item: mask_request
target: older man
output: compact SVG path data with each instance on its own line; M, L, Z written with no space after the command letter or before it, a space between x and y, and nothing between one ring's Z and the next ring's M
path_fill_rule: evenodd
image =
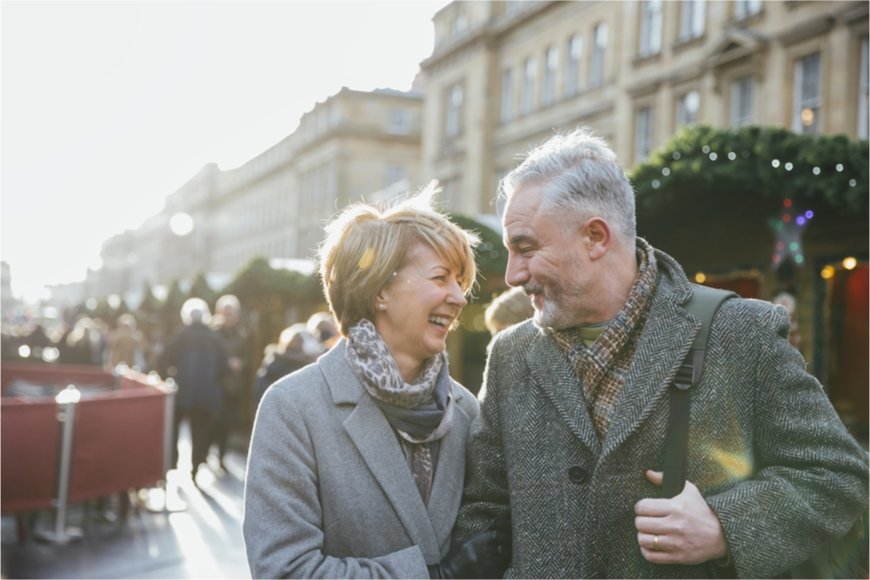
M685 308L693 289L677 262L635 235L634 191L608 144L583 130L550 138L502 181L500 194L507 198L503 235L509 252L506 281L529 294L535 307L534 319L504 331L494 339L487 364L481 410L470 446L469 477L456 535L464 537L510 514L513 528L513 559L507 577L763 577L781 574L810 556L822 543L846 532L867 505L867 455L843 426L818 381L806 372L804 359L787 341L789 322L783 310L767 302L734 298L725 301L712 321L703 376L692 394L686 486L675 498L660 497L661 465L668 420L668 390L701 324Z

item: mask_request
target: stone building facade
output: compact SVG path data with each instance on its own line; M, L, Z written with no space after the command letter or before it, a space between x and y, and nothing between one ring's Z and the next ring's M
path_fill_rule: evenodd
M611 2L452 1L434 16L435 44L432 55L420 65L428 81L423 111L423 172L445 183L446 200L454 210L473 216L498 213L494 201L498 180L517 163L517 157L556 131L588 126L610 143L628 170L670 139L683 123L704 123L724 127L753 124L785 127L800 133L841 133L854 138L867 138L867 71L868 3L859 1L815 2L793 1L646 0Z
M168 196L163 210L147 219L140 228L120 234L104 242L101 254L103 268L89 273L87 285L91 296L122 295L135 307L146 284L159 288L177 280L187 283L199 272L206 273L213 288L221 288L255 256L282 261L303 260L313 257L324 223L340 208L352 201L377 198L401 184L405 190L421 185L420 149L422 94L382 89L365 93L344 88L303 115L296 131L236 169L222 170L213 164L206 165L179 189Z

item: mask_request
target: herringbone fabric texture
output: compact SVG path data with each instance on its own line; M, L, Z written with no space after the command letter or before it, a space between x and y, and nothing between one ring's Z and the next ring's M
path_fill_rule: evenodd
M647 315L650 298L655 288L657 277L656 260L652 249L646 241L638 240L638 267L637 281L631 291L625 305L594 343L587 347L579 329L551 331L555 342L569 358L578 380L584 391L586 402L599 438L603 439L615 410L616 403L624 385L625 374L632 360L639 335Z
M776 576L802 561L827 538L845 531L867 505L868 481L867 455L845 429L818 382L805 371L805 360L787 343L788 321L783 310L758 300L731 299L721 307L712 325L703 377L693 393L687 472L719 517L736 568L728 569L709 564L690 566L656 566L644 561L638 546L633 507L641 498L657 496L657 489L644 478L645 469L660 469L668 417L667 390L700 325L683 307L691 292L687 278L673 259L658 251L659 281L606 436L598 438L569 360L552 338L528 322L500 333L491 347L485 375L481 413L474 424L469 452L469 477L455 535L462 539L510 510L513 529L513 561L505 576L524 578L698 578L731 575L756 578Z

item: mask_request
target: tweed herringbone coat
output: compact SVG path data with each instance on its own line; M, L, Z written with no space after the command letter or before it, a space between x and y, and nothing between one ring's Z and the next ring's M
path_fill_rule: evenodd
M450 547L451 532L461 502L466 447L471 423L479 409L476 398L459 384L451 381L454 406L451 431L441 440L429 504L423 502L397 438L387 419L356 377L345 357L346 344L343 340L316 362L276 382L264 395L256 417L248 460L242 533L253 578L428 578L427 565L439 562Z
M701 324L683 308L692 290L678 263L663 253L656 252L660 279L605 440L599 441L587 410L582 388L567 358L549 335L527 322L501 333L493 342L486 367L481 412L473 428L467 468L469 477L455 535L462 539L510 510L513 529L513 561L505 577L536 578L630 578L647 577L696 578L735 575L760 578L779 574L805 559L821 542L848 529L867 504L868 456L847 432L816 379L806 372L804 359L786 340L789 323L783 310L764 301L732 298L723 303L712 324L703 374L692 395L687 478L697 486L720 520L735 568L711 563L694 566L651 565L641 556L634 521L634 504L645 497L658 497L657 488L645 479L645 469L660 469L668 417L668 389Z

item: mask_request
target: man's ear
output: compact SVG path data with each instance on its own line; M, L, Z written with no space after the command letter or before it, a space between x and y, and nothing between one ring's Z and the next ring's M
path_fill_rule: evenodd
M593 217L584 222L581 228L581 234L588 253L591 259L595 260L600 258L606 254L610 247L612 239L612 234L609 225L605 219L600 217Z

